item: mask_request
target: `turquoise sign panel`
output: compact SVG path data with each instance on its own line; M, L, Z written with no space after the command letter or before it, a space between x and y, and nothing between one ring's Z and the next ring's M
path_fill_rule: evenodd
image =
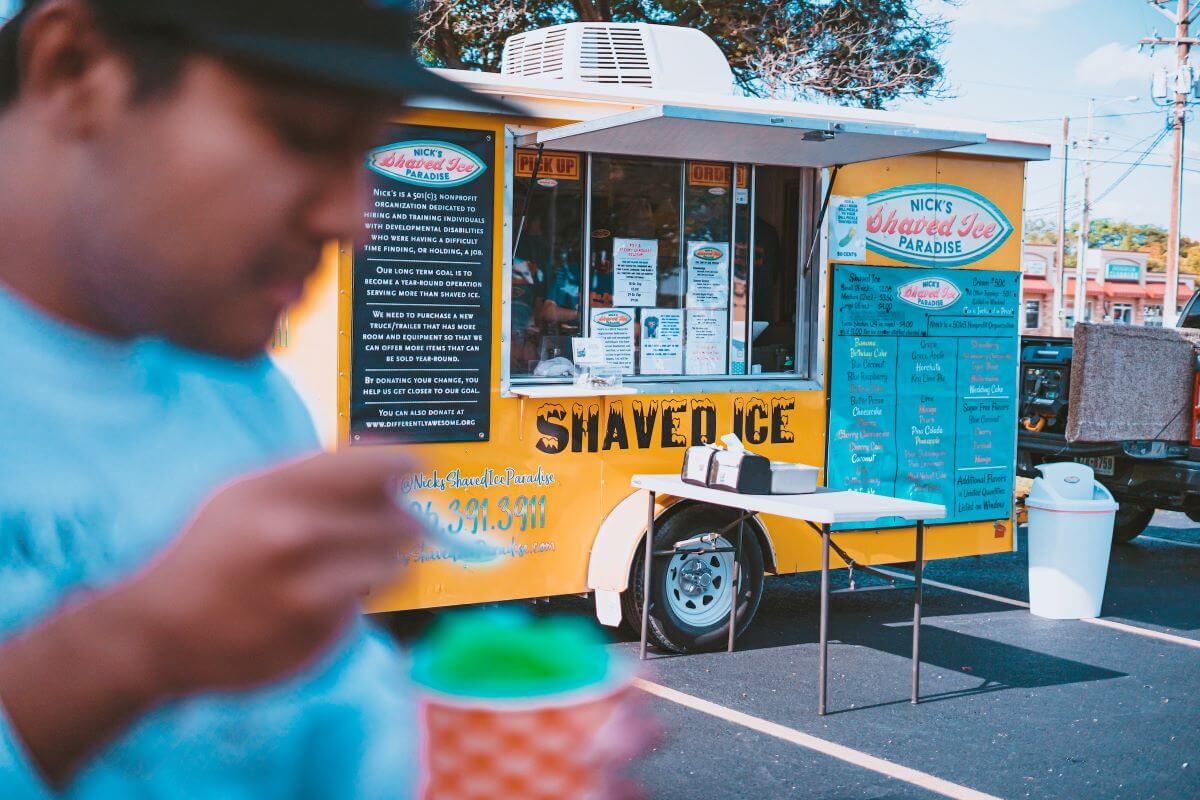
M831 351L828 486L943 504L948 508L947 523L1007 519L1011 511L1016 447L1020 293L1018 272L872 267L835 265ZM843 527L884 527L906 524L894 519L873 524Z

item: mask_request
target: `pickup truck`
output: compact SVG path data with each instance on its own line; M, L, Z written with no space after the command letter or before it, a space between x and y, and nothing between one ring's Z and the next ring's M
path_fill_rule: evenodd
M1145 531L1156 509L1180 511L1200 523L1200 420L1200 377L1196 379L1192 405L1191 442L1134 441L1112 442L1068 442L1065 437L1073 345L1070 338L1024 336L1021 345L1021 391L1018 426L1017 474L1026 477L1037 477L1036 466L1048 462L1071 460L1091 465L1097 479L1110 490L1119 504L1114 531L1114 542L1127 543ZM1180 315L1179 327L1200 328L1200 294L1192 296Z

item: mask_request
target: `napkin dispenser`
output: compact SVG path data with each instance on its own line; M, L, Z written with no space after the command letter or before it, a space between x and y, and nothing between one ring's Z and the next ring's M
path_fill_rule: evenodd
M708 478L708 486L714 489L749 494L771 494L771 461L765 457L753 454L741 449L717 450L710 464Z
M708 478L712 461L715 455L722 451L718 447L711 444L692 446L685 451L683 466L681 473L681 479L686 483L699 486L708 486Z

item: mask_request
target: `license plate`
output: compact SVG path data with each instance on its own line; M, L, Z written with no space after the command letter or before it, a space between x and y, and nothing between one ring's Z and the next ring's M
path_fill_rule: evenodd
M1113 476L1115 471L1115 456L1101 456L1099 457L1076 457L1074 461L1088 466L1092 468L1096 474L1108 476Z

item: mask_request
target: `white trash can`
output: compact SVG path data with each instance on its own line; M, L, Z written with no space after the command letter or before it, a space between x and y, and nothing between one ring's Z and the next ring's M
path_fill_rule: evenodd
M1107 573L1117 504L1107 489L1094 479L1093 469L1085 465L1070 462L1040 465L1037 469L1043 474L1034 480L1026 502L1028 513L1028 559L1030 610L1035 615L1055 619L1076 619L1100 616Z

